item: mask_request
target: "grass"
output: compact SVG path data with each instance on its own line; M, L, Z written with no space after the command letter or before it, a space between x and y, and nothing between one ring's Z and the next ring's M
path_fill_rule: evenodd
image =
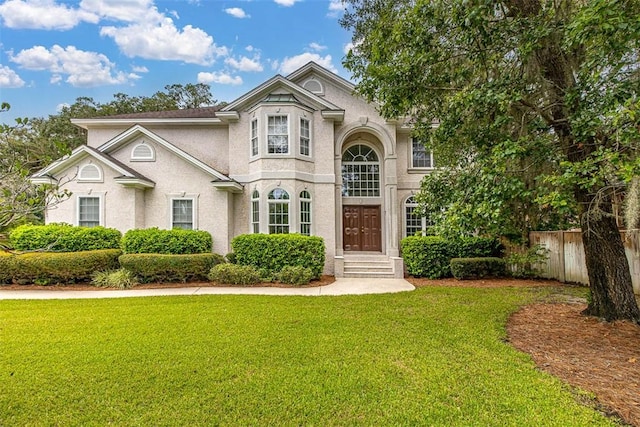
M616 425L601 414L581 404L575 394L558 380L537 370L528 356L512 349L505 341L505 324L509 314L535 295L530 289L423 288L414 292L390 295L327 297L210 296L86 300L0 301L0 425L271 425L296 426L395 425L561 426Z

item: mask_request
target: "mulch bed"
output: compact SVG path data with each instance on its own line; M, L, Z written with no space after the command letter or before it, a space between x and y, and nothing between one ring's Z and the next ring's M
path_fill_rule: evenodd
M603 322L596 318L584 316L580 312L587 307L583 302L566 303L542 303L526 306L512 315L507 324L508 341L516 348L531 355L538 368L555 376L573 386L593 394L597 400L591 403L606 414L619 417L629 425L640 427L640 326L627 322ZM524 280L502 279L458 281L454 279L433 280L410 277L406 279L417 287L434 286L478 287L486 288L505 287L520 287L563 286L559 282L551 280ZM79 284L67 286L30 286L18 285L0 286L0 289L94 290L99 289L88 285ZM139 285L137 289L180 287L201 287L220 286L209 282L194 282L190 283L159 283ZM323 286L334 282L334 276L324 276L319 280L313 282L307 286ZM259 286L270 286L289 287L278 283L259 284Z

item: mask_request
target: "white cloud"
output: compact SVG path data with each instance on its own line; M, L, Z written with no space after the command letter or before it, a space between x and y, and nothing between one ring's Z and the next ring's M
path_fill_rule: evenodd
M166 17L157 25L147 23L135 24L121 28L110 26L102 28L100 32L102 36L112 37L123 53L129 57L139 57L158 60L175 60L204 65L211 64L217 56L226 56L228 52L226 46L219 47L213 42L213 38L201 29L188 25L179 30L174 24L172 19Z
M144 66L132 66L132 70L137 73L145 73L149 72L148 68Z
M290 58L288 57L284 58L279 67L280 72L286 75L296 70L311 61L315 62L319 65L335 73L339 71L332 65L332 58L330 54L323 57L316 53L311 53L307 52Z
M92 87L105 85L126 83L129 79L127 75L114 69L114 65L105 55L94 52L78 50L75 46L62 47L55 45L49 50L42 46L36 46L32 48L20 51L17 55L10 54L11 61L26 69L42 71L46 70L52 72L51 83L59 83L66 76L66 82L75 87Z
M55 30L68 30L83 22L97 23L99 19L97 15L83 9L74 9L62 4L58 4L53 0L9 0L0 5L0 17L2 17L3 23L8 28Z
M326 47L328 46L321 45L317 43L313 42L309 44L309 48L314 51L322 51L328 48Z
M26 84L19 76L15 71L8 67L0 64L0 88L18 88L22 87Z
M346 44L345 44L343 48L343 52L344 54L348 54L350 50L352 50L353 49L355 45L351 42L350 42Z
M249 45L245 47L245 50L249 52L252 52L256 49L251 45Z
M299 0L274 0L275 3L282 6L288 7L293 6L297 1L301 1Z
M249 18L250 16L251 15L247 15L243 9L235 7L231 7L233 8L226 8L225 11L228 14L236 18L242 19L243 18Z
M343 5L342 0L331 0L328 7L329 11L327 14L330 17L336 17L340 15L346 8L344 4Z
M205 72L200 72L197 76L198 83L213 83L235 85L240 85L244 82L240 76L235 76L235 77L223 72L211 72L213 73Z
M249 72L259 72L263 71L263 67L260 62L258 57L252 59L242 56L239 61L233 58L229 58L225 59L225 63L236 69L240 71Z
M82 0L80 4L81 8L89 13L97 15L104 19L133 23L138 22L151 22L158 23L163 19L164 15L160 14L157 9L153 4L153 0L120 1L108 0Z

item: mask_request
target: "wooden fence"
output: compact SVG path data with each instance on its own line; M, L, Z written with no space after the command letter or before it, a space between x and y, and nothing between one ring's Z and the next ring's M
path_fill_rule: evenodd
M548 250L548 258L546 264L541 264L541 277L556 279L562 282L569 282L589 285L581 234L581 231L551 231L549 232L530 232L530 239L531 245L539 244ZM640 295L640 230L634 230L629 232L623 231L621 233L630 267L634 292Z

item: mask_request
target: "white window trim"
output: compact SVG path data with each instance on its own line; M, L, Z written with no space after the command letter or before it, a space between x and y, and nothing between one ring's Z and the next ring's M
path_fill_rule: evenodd
M291 113L267 113L266 118L266 122L264 127L265 135L265 157L278 157L289 156L292 152L291 148L292 144L291 131ZM269 153L269 119L272 117L287 117L287 153Z
M407 233L407 207L416 207L419 205L416 203L408 203L408 200L416 195L410 195L405 198L402 206L403 224L403 237L410 237ZM427 223L427 219L424 215L421 219L421 230L424 236L426 234L428 226Z
M310 118L300 115L298 118L298 155L304 158L311 158L313 154L312 121ZM308 146L309 154L301 154L302 147L301 143L302 137L302 120L306 120L308 124L308 132L309 130L308 139Z
M144 141L142 141L134 146L131 151L130 160L135 162L154 161L156 160L155 155L155 150L153 146L149 144ZM150 152L150 156L146 157L135 156L134 154L136 150L139 146L144 146L149 148Z
M270 222L270 203L287 204L288 206L288 234L296 233L298 221L296 220L298 213L294 202L297 198L291 189L280 186L274 186L268 188L264 195L266 202L266 209L264 209L265 221L266 227L260 227L268 234L272 234L270 229L272 224ZM281 189L287 192L289 199L287 200L273 199L269 199L269 194L276 189ZM272 225L277 226L277 223Z
M261 225L261 219L262 215L261 208L261 199L260 201L261 193L256 188L251 192L250 199L249 220L250 234L256 234L260 233L262 228ZM257 223L253 221L253 216L254 212L253 207L254 202L258 202L258 219ZM255 224L257 224L258 231L257 232L253 229ZM258 197L254 199L254 192L258 192Z
M98 192L88 191L90 192L74 193L75 197L75 205L74 226L80 226L80 198L99 198L99 226L105 226L105 192Z
M199 194L191 193L192 194L184 193L172 193L167 195L167 225L169 230L173 229L173 200L193 200L192 221L192 229L197 230L199 226L198 222L199 212L198 204Z
M104 180L104 174L102 169L98 164L94 163L88 163L78 168L77 181L80 182L103 182ZM82 175L83 170L89 166L94 167L97 169L99 176L96 178L83 178Z
M260 123L257 117L251 119L249 127L249 149L250 153L249 153L251 160L260 156ZM253 153L253 144L254 138L256 145L256 154ZM253 127L254 122L255 124L255 132L256 130L255 139L253 135L252 136Z
M298 222L298 228L297 232L302 233L302 225L303 225L301 216L302 214L302 202L309 202L309 234L310 236L314 235L313 230L313 197L311 193L308 189L304 189L299 192L297 196L298 196L298 210L297 214ZM308 198L301 197L301 193L305 191L309 194Z
M413 143L416 138L410 137L409 140L408 154L409 156L409 165L408 171L416 171L421 172L426 171L430 171L435 169L433 151L429 150L430 159L431 167L418 167L414 166L414 156Z

